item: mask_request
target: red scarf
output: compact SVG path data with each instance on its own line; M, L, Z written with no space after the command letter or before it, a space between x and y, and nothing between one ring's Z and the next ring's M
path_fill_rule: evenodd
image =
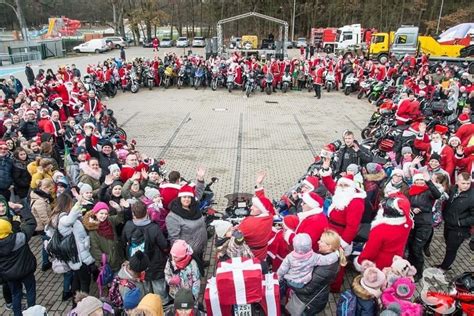
M181 270L187 266L191 260L192 258L189 254L179 261L175 261L176 268L180 270Z
M409 195L411 196L418 195L428 190L428 186L425 185L421 186L412 185L409 190Z
M114 236L115 237L112 225L109 220L105 220L105 221L100 223L98 228L97 231L98 234L103 237L110 240L114 240Z

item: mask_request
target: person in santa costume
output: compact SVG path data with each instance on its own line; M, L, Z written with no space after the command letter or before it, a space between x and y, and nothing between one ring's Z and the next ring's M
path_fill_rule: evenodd
M168 182L164 182L160 184L159 189L162 199L163 206L167 209L169 209L169 205L174 199L178 197L178 194L181 187L180 183L181 179L180 173L177 171L171 171L168 176Z
M421 279L423 270L424 261L423 250L432 233L433 219L432 210L435 200L440 198L441 194L435 185L431 180L429 174L425 172L426 173L416 173L413 177L413 184L410 188L409 193L409 198L411 207L411 211L414 216L414 228L411 232L408 244L408 259L412 265L414 265L417 270L417 274L415 277L415 281Z
M471 123L470 116L466 113L461 113L463 114L459 115L458 120L459 121L461 125L456 132L455 136L456 136L460 139L461 143L461 145L465 147L474 145L474 123Z
M263 187L261 186L266 175L265 173L261 172L257 174L255 195L252 199L252 205L250 209L250 216L246 217L236 228L243 234L245 241L252 251L256 259L257 258L265 265L267 254L268 243L271 237L272 232L273 218L270 214L274 212L272 203L266 196L265 198Z
M51 134L53 133L54 128L50 120L50 117L48 109L44 108L43 107L40 111L40 118L38 121L38 126L41 132L45 132Z
M417 136L414 142L414 147L419 150L425 153L425 161L429 161L432 154L435 153L439 154L441 158L440 162L441 164L441 168L446 171L449 175L451 179L451 183L455 183L454 174L455 165L454 156L454 152L452 148L448 145L443 143L442 135L445 134L447 128L443 126L439 125L435 125L434 131L431 136L431 140L427 142L427 137L425 137L426 127L426 123L420 123L419 128L420 132Z
M95 92L92 90L88 92L88 97L85 103L84 104L84 110L85 112L90 114L90 116L94 116L103 111L103 106L100 100L96 97Z
M129 153L126 158L126 163L122 166L121 171L120 180L124 183L129 179L136 173L142 173L142 170L148 171L148 167L149 166L144 163L139 161L138 158L137 154L133 153Z
M466 148L461 147L463 146L458 146L456 149L455 160L456 166L459 170L461 172L466 172L470 175L471 181L473 184L474 182L474 137L473 140L473 145Z
M322 198L314 192L307 192L302 195L302 212L297 214L298 223L293 230L287 227L285 228L283 237L285 241L289 246L293 244L293 239L296 234L305 233L311 237L313 250L316 252L318 251L318 242L322 234L329 227L328 218L324 215L322 207L324 202Z
M348 175L340 178L336 183L332 177L332 171L330 167L330 158L324 158L322 169L320 173L324 185L333 196L331 205L328 210L329 227L337 232L341 237L341 245L348 256L352 251L352 242L357 234L365 208L365 203L366 193L357 189L352 176ZM339 293L343 280L345 269L341 268L335 281L331 286L331 291Z
M390 197L381 201L378 213L372 224L368 239L360 255L354 259L354 265L358 271L362 271L362 261L367 260L374 262L378 269L382 269L391 266L394 256L403 256L405 247L410 233L411 227L407 222L405 215L410 209L410 205L408 201L398 198Z
M411 89L408 93L408 98L401 101L396 112L395 116L397 121L397 125L404 125L408 124L417 119L421 116L420 105L419 101L416 100L414 92Z
M313 82L313 86L315 90L315 98L316 96L319 100L321 97L321 88L323 84L324 78L323 79L325 69L322 65L318 65L314 71Z
M302 211L302 197L305 193L314 191L316 193L321 197L324 197L326 194L326 190L324 186L320 185L320 179L315 176L308 175L301 183L299 188L300 194L296 191L291 192L291 195L286 198L287 205L290 213L294 214L298 213Z

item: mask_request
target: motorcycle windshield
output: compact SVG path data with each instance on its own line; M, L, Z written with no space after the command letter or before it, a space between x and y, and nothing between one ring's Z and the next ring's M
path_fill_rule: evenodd
M237 193L233 193L225 195L224 198L227 199L228 202L227 207L231 206L235 204L239 201L251 201L253 194L248 193L236 192Z

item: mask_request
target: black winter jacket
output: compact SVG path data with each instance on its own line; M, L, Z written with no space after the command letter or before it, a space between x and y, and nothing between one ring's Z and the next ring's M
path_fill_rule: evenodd
M148 219L142 220L128 221L123 229L122 236L122 240L127 244L127 257L129 260L129 250L134 240L139 240L144 238L145 246L145 253L149 256L150 264L148 270L146 270L145 279L148 280L156 280L164 278L164 270L167 258L165 251L168 251L168 243L160 229L158 224L152 222Z
M28 196L31 180L31 174L27 171L27 166L30 161L28 161L25 163L15 159L13 164L13 168L12 172L15 192L20 198L24 198Z
M474 190L472 187L467 191L459 193L456 186L452 191L448 200L445 208L443 212L443 217L445 221L445 225L448 229L463 230L468 231L473 224L474 226Z
M36 121L25 121L21 123L19 130L26 139L29 140L37 135L40 131L38 125Z
M36 270L36 259L31 250L28 243L34 233L36 226L36 222L30 210L25 208L21 210L21 214L23 222L21 225L21 231L16 233L11 234L5 238L0 240L0 279L7 281L17 281L21 280Z
M344 145L335 153L334 162L334 171L335 175L339 175L342 172L346 172L347 167L351 164L355 164L359 166L362 166L372 161L372 157L370 153L363 147L359 146L359 150L355 151L352 147L348 147Z
M426 184L428 186L428 190L416 195L409 195L411 210L418 208L422 211L414 216L414 220L415 224L420 225L433 225L432 208L435 200L441 197L441 194L432 181L427 181Z
M13 181L12 174L13 165L13 161L10 155L8 153L6 156L0 157L0 189L4 190L8 189L11 185Z
M116 152L112 152L110 156L108 156L96 150L92 145L91 138L90 136L86 136L85 141L86 139L86 148L89 154L93 157L97 158L99 161L100 168L102 169L102 177L110 173L108 167L113 164L119 164L118 159L115 153Z
M318 266L314 268L311 281L302 288L300 289L294 289L297 296L301 301L307 305L305 311L307 315L315 315L324 310L328 300L330 289L330 285L334 280L339 268L339 261L326 266Z

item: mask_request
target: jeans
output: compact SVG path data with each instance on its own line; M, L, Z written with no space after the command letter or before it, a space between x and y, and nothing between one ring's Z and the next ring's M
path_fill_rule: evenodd
M63 274L63 293L72 292L73 275L73 271L70 271Z
M166 288L167 284L164 278L156 280L146 281L146 288L148 293L153 293L159 295L162 299L162 305L166 305L171 299Z
M321 85L319 84L313 84L313 86L315 91L315 95L319 100L321 97Z
M26 291L26 295L28 307L32 307L32 306L36 305L36 282L35 277L33 272L19 281L9 281L8 284L10 288L12 295L13 310L14 316L21 316L22 314L21 306L22 294L22 289L24 285Z
M464 240L468 239L470 235L469 231L465 230L455 229L450 229L445 226L444 231L444 237L446 244L446 251L444 259L440 266L442 269L446 270L450 268L456 257L459 248Z
M44 245L44 241L47 241L51 238L47 236L45 232L43 232L42 231L41 236L43 243L41 250L42 258L42 267L44 267L48 264L50 263L48 253L45 249Z
M411 232L409 237L408 246L408 261L416 268L417 272L417 276L422 276L424 261L423 249L429 239L432 232L432 225L425 225L415 224L414 228Z
M73 271L73 277L72 281L71 290L72 293L76 293L78 291L83 291L81 292L90 293L91 275L89 268L86 264L83 263L80 269L75 271Z

